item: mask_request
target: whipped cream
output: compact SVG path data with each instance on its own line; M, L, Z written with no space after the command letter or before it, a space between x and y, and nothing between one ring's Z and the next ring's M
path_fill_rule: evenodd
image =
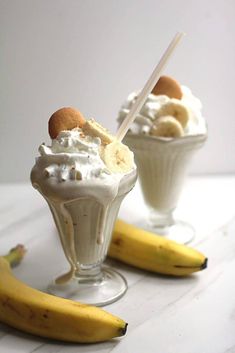
M40 145L39 150L41 156L36 159L36 164L44 169L44 175L55 179L59 182L69 180L79 180L102 179L108 178L111 174L100 157L99 152L100 145L101 143L98 137L85 136L80 128L71 130L61 131L57 138L52 140L52 146Z
M136 134L144 134L148 135L150 130L153 125L153 122L156 118L159 109L167 102L171 101L172 99L165 95L159 95L149 94L147 99L145 103L129 129L129 132ZM189 112L189 119L184 131L184 136L190 135L205 134L207 129L205 120L202 115L201 111L202 105L199 99L194 96L189 88L185 86L181 86L183 94L182 99L178 101L187 108ZM138 96L139 92L134 92L129 95L127 99L122 106L119 112L118 119L117 118L119 125L123 121L126 116L135 102Z

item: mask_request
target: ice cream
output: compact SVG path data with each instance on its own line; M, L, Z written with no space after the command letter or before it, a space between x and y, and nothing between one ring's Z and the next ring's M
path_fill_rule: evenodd
M140 183L145 201L150 210L149 222L156 232L165 234L170 231L170 227L175 223L172 214L177 205L178 199L182 189L187 171L191 158L195 151L203 145L207 137L207 126L201 112L202 106L200 100L193 95L189 88L181 85L173 79L166 76L162 76L149 96L144 105L129 129L124 141L131 149L134 153L137 166ZM119 125L127 115L138 96L139 92L132 92L121 107L118 117Z
M36 158L36 162L31 173L32 184L42 195L46 199L54 218L65 254L72 268L69 276L63 276L57 281L61 283L61 278L66 282L74 275L78 276L90 269L94 274L94 268L99 268L106 255L114 223L122 200L135 184L136 178L136 167L134 163L133 153L123 144L116 141L114 136L93 120L84 120L81 125L70 130L57 131L57 136L52 139L51 146L40 145L39 150L40 156Z

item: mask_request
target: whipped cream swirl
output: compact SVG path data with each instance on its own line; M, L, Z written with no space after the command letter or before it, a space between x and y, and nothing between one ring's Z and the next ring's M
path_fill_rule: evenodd
M44 169L43 173L47 177L53 178L60 182L68 180L79 180L102 179L108 178L111 174L100 157L99 152L101 142L99 137L85 136L81 129L77 128L72 130L61 131L57 138L52 141L52 146L40 145L39 150L41 156L36 159L36 164Z
M165 95L159 95L149 94L146 101L129 130L132 134L148 134L153 124L153 122L156 118L158 111L164 103L171 101L171 98ZM194 96L189 88L185 86L181 86L183 94L182 98L179 102L184 105L188 109L189 113L189 119L187 124L184 130L184 135L188 135L205 134L207 130L205 120L202 115L201 111L202 109L202 105L199 99ZM138 97L139 93L137 90L137 92L133 92L129 95L119 111L118 120L119 125L123 121Z

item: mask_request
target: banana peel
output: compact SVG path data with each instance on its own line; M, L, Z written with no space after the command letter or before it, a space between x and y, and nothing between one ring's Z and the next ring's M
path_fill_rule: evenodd
M165 275L180 276L185 276L204 269L207 267L207 258L200 252L192 248L185 245L179 244L173 241L138 228L132 225L128 224L121 220L117 220L114 227L112 238L108 253L108 256L115 259L138 268Z
M69 300L53 296L32 288L15 278L10 268L10 264L15 265L21 261L24 254L21 250L17 251L13 249L9 254L4 257L0 257L0 321L22 331L44 337L65 341L72 342L91 343L105 341L115 337L123 336L126 333L127 323L121 319L99 308L83 304Z

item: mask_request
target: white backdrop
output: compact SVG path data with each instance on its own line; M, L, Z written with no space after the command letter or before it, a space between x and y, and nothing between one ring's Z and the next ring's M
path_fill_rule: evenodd
M203 102L203 111L209 126L209 138L205 147L196 154L190 173L228 173L235 172L235 118L234 114L235 50L235 0L163 0L17 0L0 0L0 129L1 133L0 146L0 181L27 181L40 142L49 142L47 131L48 117L61 106L76 106L88 117L94 117L115 133L117 111L128 93L143 86L169 42L177 30L184 30L187 34L164 73L174 76L182 83L188 85Z

